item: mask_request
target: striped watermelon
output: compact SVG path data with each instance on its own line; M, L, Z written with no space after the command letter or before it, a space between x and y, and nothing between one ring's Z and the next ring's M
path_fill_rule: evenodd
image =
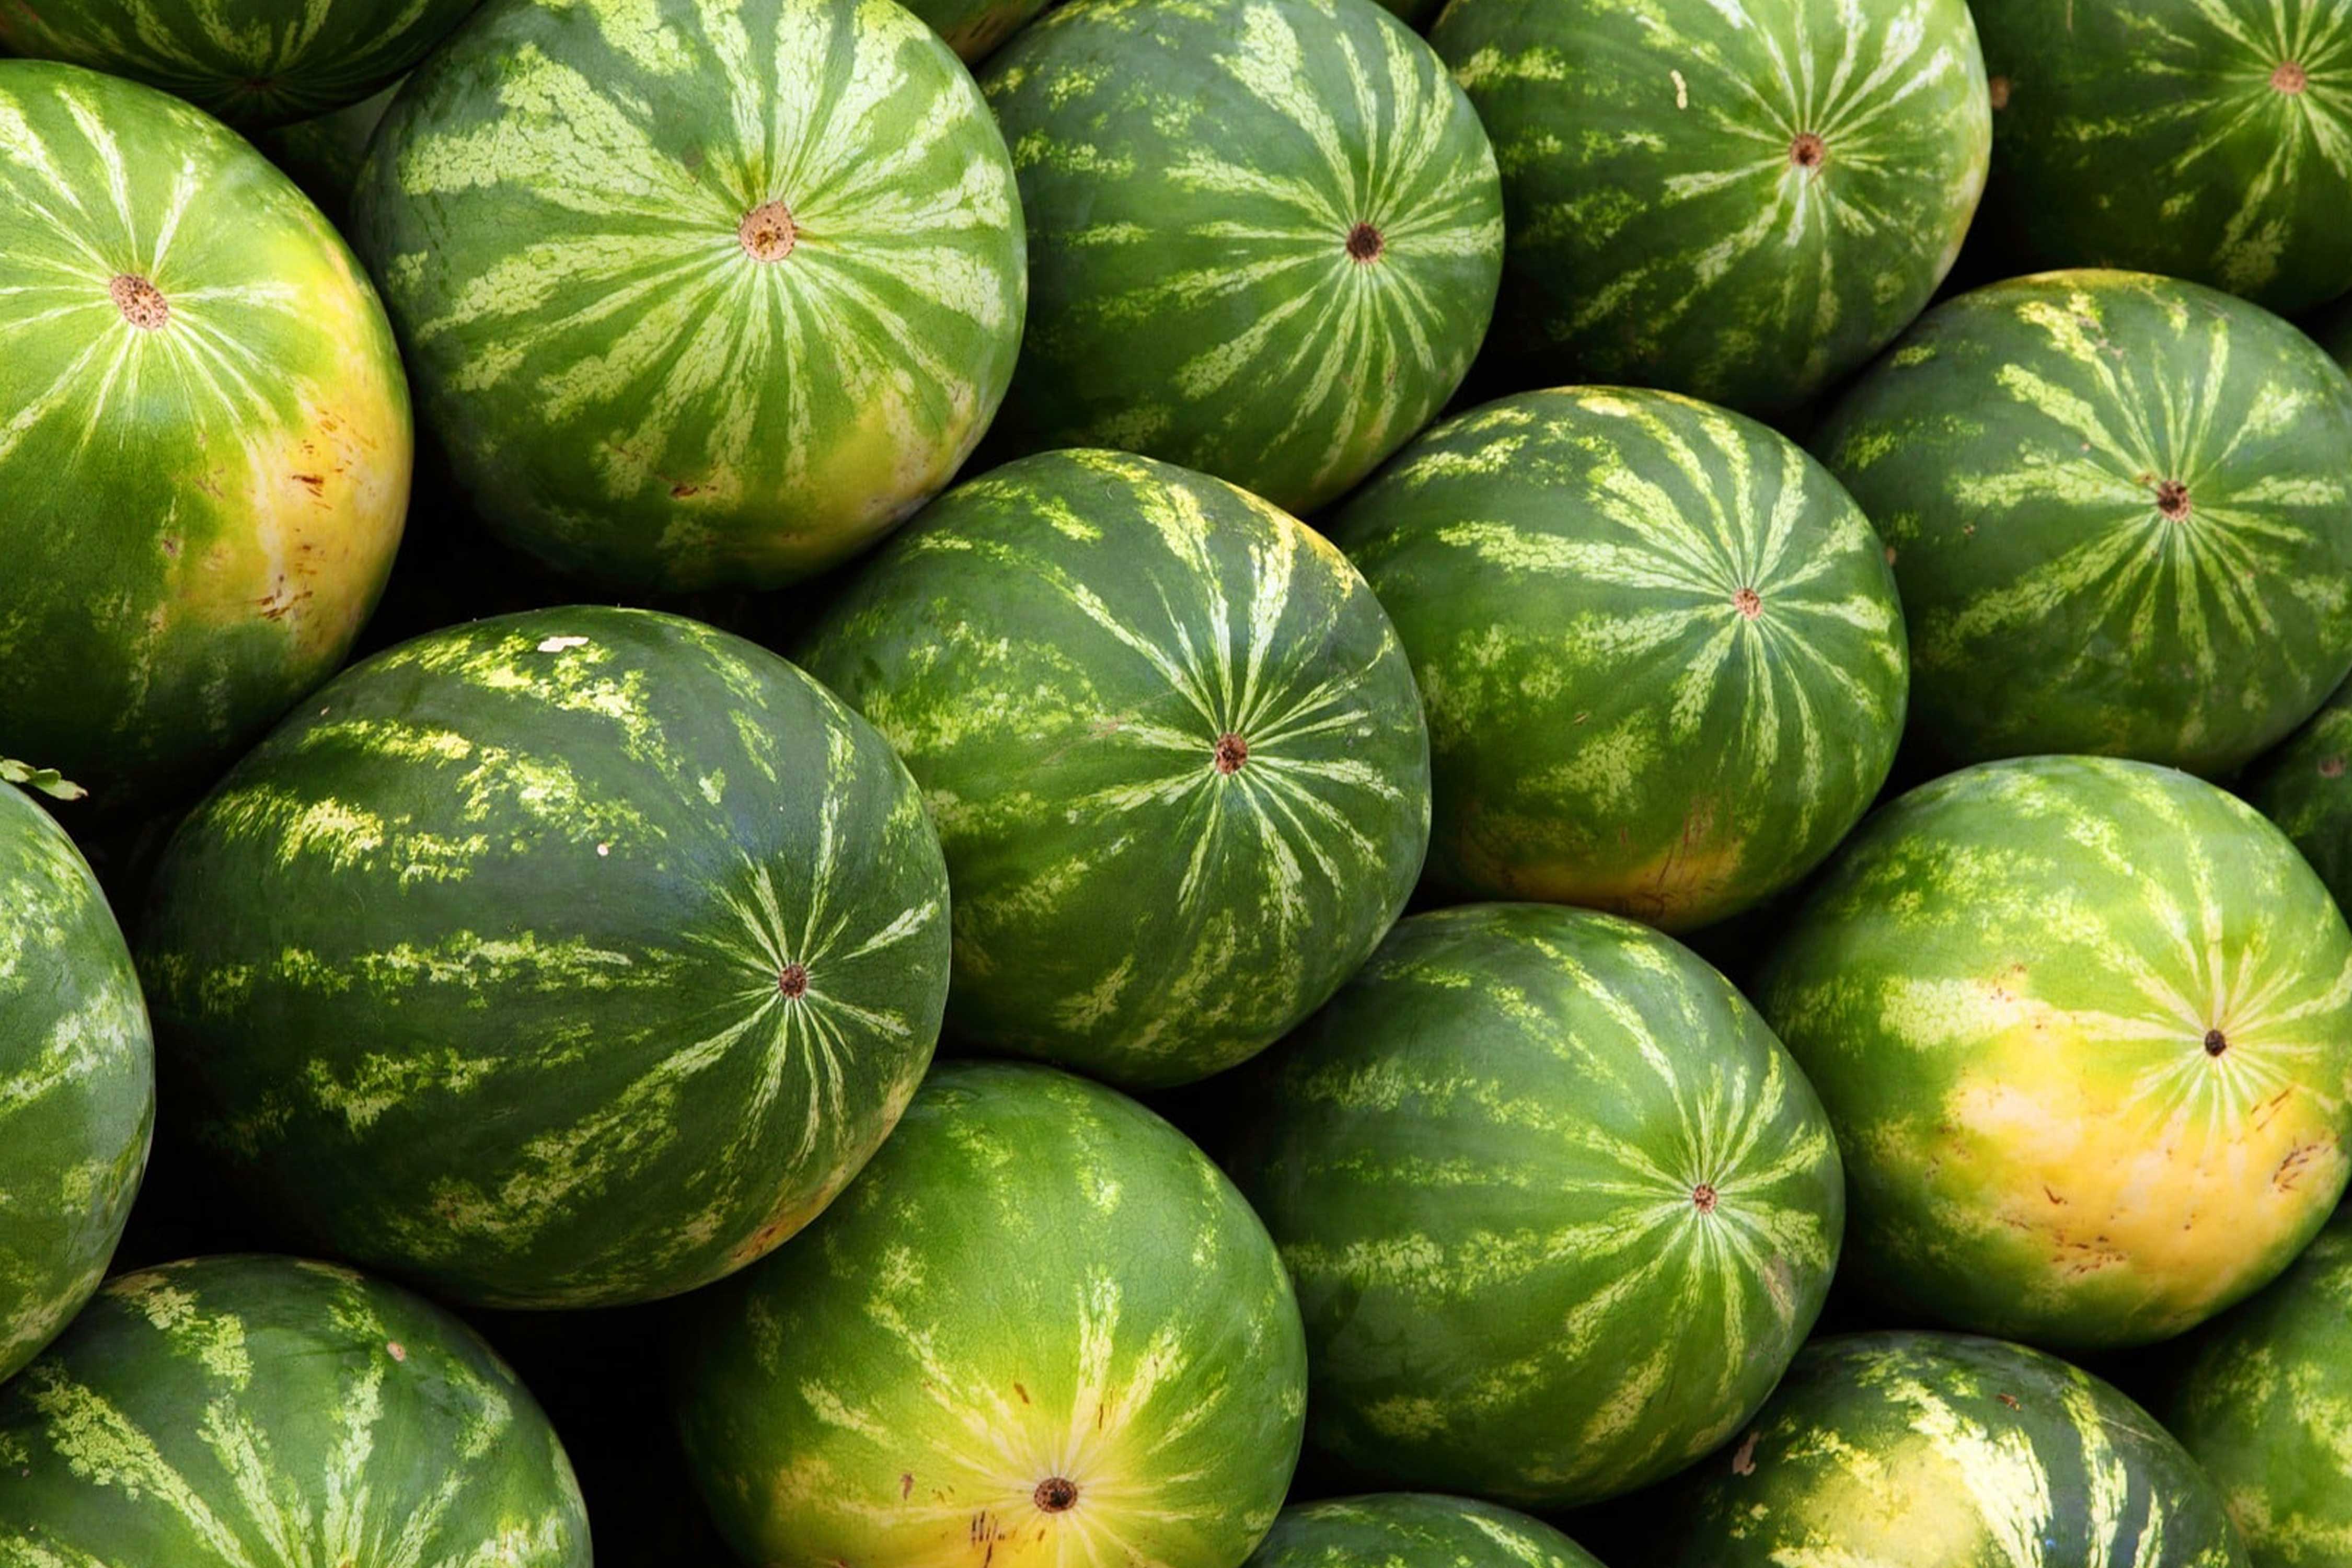
M19 790L0 784L0 1382L20 1370L95 1291L125 1224L147 1155L154 1103L152 1039L130 952L90 870L61 828Z
M407 395L381 306L340 239L290 183L219 124L159 92L70 66L0 61L0 705L8 754L64 771L111 810L132 810L199 785L341 661L383 587L400 534L411 473Z
M1029 28L990 64L982 83L1012 146L1032 244L1033 321L1003 422L1008 447L1116 446L1216 474L1293 510L1305 511L1341 494L1436 413L1464 378L1489 321L1503 254L1501 200L1493 153L1472 109L1423 40L1370 0L1076 0Z
M1724 979L1672 940L1617 917L1530 903L1441 910L1405 920L1339 996L1237 1086L1228 1168L1265 1217L1297 1284L1311 1355L1310 1441L1355 1476L1550 1508L1590 1502L1658 1479L1716 1447L1757 1410L1820 1312L1838 1253L1843 1206L1839 1154L1815 1094L1755 1012Z
M1901 612L1880 544L1852 499L1800 448L1760 425L1670 394L1580 388L1528 394L1489 405L1430 431L1348 503L1332 530L1394 617L1427 704L1435 773L1432 880L1466 896L1540 899L1609 909L1677 931L1733 914L1793 881L1826 855L1859 818L1885 778L1904 721L1907 662Z
M2218 774L2238 767L2305 719L2352 667L2352 481L2341 457L2352 445L2352 382L2294 328L2256 307L2196 285L2128 273L2082 271L2010 280L1946 301L1840 399L1812 443L1890 545L1913 642L1915 733L1925 750L1957 763L2050 752L2119 754Z
M1988 225L2010 257L2035 267L2114 266L2198 280L2291 313L2352 289L2352 228L2343 218L2352 196L2352 2L2322 0L1972 0L1997 110Z
M2352 1112L2352 931L2287 839L2234 797L2175 771L2105 758L2042 758L1981 765L1922 786L1874 816L1831 863L1759 978L1759 1003L1822 1096L1847 1158L1853 1214L1848 1258L1854 1279L1906 1314L2060 1348L2152 1342L2187 1329L2274 1278L2317 1232L2345 1186Z
M1029 1568L1137 1563L1166 1568L1238 1568L1276 1518L1298 1451L1307 1370L1293 1291L1262 1226L1230 1183L1171 1127L1112 1090L1041 1067L943 1063L865 1174L810 1233L771 1261L700 1299L679 1328L678 1414L690 1461L722 1531L743 1559L779 1568L924 1568L941 1563Z
M247 130L282 125L331 112L373 95L409 69L467 16L478 0L305 0L298 8L272 0L0 0L0 47L25 57L71 62L147 83L192 101L236 127Z
M1426 1494L1390 1493L1328 1500L1286 1508L1249 1561L1250 1568L1601 1568L1594 1559L1567 1537L1540 1521L1490 1503Z
M2265 757L2244 788L2245 798L2285 833L2326 885L2340 908L2352 908L2352 683L2338 689L2308 722Z
M592 1559L583 1501L562 1446L530 1395L478 1337L452 1316L407 1293L323 1264L250 1255L193 1259L117 1278L49 1352L0 1393L0 1561L16 1568L587 1568Z
M2257 1568L2326 1568L2352 1562L2352 1212L2337 1216L2278 1282L2208 1327L2179 1362L2177 1374L2156 1408L2170 1430L2213 1479Z
M940 38L889 0L755 0L711 9L683 0L493 0L404 87L373 142L354 197L354 237L383 283L427 415L483 517L514 542L554 565L633 590L780 585L856 553L943 486L976 443L1003 393L1020 342L1026 288L1019 199L1002 139L967 73Z
M420 637L353 668L272 734L183 825L157 873L141 956L181 1118L278 1222L308 1241L480 1305L570 1307L651 1299L700 1286L759 1257L821 1211L887 1135L929 1061L948 978L947 890L937 841L911 782L874 730L774 655L696 623L648 612L566 607L483 621Z
M1322 1003L1372 950L1412 891L1429 827L1428 744L1412 674L1386 615L1340 552L1291 518L1221 481L1122 453L1076 451L1027 458L951 491L865 568L811 633L800 654L809 670L878 726L911 768L939 824L956 894L950 1030L984 1048L1051 1058L1122 1084L1160 1087L1202 1078L1258 1051Z
M1955 260L1985 183L1991 121L1977 37L1965 0L1454 0L1430 34L1490 131L1502 168L1510 238L1496 346L1528 378L1615 381L1678 390L1759 415L1787 412L1864 363L1918 314Z
M1999 1341L1927 1333L1874 1333L1821 1340L1800 1354L1787 1379L1738 1444L1647 1502L1655 1527L1637 1568L1786 1568L1801 1564L1912 1564L1962 1568L2242 1568L2248 1560L2210 1480L2144 1411L2107 1384L2048 1355Z

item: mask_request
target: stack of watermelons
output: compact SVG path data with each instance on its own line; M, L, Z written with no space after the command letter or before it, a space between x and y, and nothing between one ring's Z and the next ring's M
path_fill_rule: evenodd
M2352 0L0 0L0 1568L2352 1568Z

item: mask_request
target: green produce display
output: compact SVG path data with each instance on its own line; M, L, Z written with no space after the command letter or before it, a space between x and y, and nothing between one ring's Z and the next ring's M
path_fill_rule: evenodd
M1328 1500L1286 1508L1249 1561L1249 1568L1600 1568L1591 1556L1563 1534L1538 1520L1490 1503L1427 1494L1391 1493Z
M1435 782L1431 879L1459 896L1540 899L1607 909L1676 931L1737 913L1808 872L1859 819L1885 779L1902 730L1906 688L1906 632L1883 548L1852 499L1801 449L1760 425L1669 394L1584 388L1527 394L1486 405L1430 430L1350 500L1331 528L1395 619L1428 710Z
M2285 833L2324 881L2340 908L2352 904L2352 783L2346 776L2352 761L2352 689L2340 688L2311 720L2265 757L2249 775L2245 797Z
M646 612L572 607L495 618L425 636L369 659L324 689L243 762L181 827L158 871L140 956L179 1116L258 1206L301 1240L483 1306L579 1307L656 1298L706 1284L766 1252L814 1217L883 1142L929 1062L947 987L948 890L937 840L911 781L877 734L801 672L758 647L690 621Z

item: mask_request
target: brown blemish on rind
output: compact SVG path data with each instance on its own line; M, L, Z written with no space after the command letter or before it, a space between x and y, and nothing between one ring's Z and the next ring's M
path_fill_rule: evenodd
M2177 521L2186 519L2192 510L2188 487L2179 479L2166 479L2156 487L2156 501L2158 509L2168 519Z
M2299 62L2290 60L2281 62L2271 74L2270 84L2276 91L2290 95L2299 95L2305 91L2309 81L2306 68Z
M1360 264L1369 264L1379 260L1385 252L1385 240L1380 230L1367 222L1360 221L1354 225L1346 237L1345 248L1349 258Z
M1760 616L1761 608L1760 595L1752 587L1743 586L1738 590L1732 597L1732 602L1740 616L1748 620L1755 620Z
M1227 732L1220 737L1213 750L1213 766L1219 773L1230 775L1238 772L1245 763L1250 752L1245 739L1236 733Z
M765 203L746 214L739 226L738 236L740 247L756 261L772 264L789 257L797 241L797 229L787 205L780 200Z
M1808 132L1798 135L1790 144L1790 158L1793 164L1810 171L1817 171L1824 163L1826 156L1825 142L1819 134Z
M780 994L788 1000L801 998L808 991L808 973L804 966L795 962L783 966L778 974L777 987Z
M2008 77L1996 75L1989 79L1988 87L1990 107L1997 111L2003 110L2008 106L2011 96L2011 84Z
M1066 1511L1076 1503L1078 1489L1076 1484L1065 1478L1056 1476L1039 1481L1033 1493L1033 1501L1041 1511L1055 1513Z
M2332 756L2323 759L2317 765L2317 772L2321 777L2332 779L2342 776L2346 770L2346 760L2341 756Z
M1742 1477L1753 1475L1756 1469L1754 1456L1760 1436L1760 1431L1751 1430L1741 1441L1731 1458L1731 1468L1734 1473Z
M141 331L159 331L169 322L171 312L168 302L148 279L130 273L113 277L109 285L110 295L125 321Z

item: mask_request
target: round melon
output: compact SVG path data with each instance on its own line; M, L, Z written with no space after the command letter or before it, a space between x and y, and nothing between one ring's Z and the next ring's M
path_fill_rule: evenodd
M333 229L290 182L214 120L153 89L65 65L0 61L0 698L7 754L65 773L110 812L133 813L198 788L342 660L383 589L401 532L411 476L412 437L405 385L381 304Z
M800 648L804 666L879 728L908 764L939 825L956 892L950 1031L981 1047L1052 1059L1127 1086L1165 1086L1200 1079L1260 1050L1320 1005L1374 948L1413 889L1430 827L1428 742L1412 674L1389 618L1339 551L1285 513L1221 481L1128 454L1076 450L1021 459L947 494L858 574Z
M1614 381L1679 391L1762 416L1789 412L1865 362L1920 312L1955 260L1985 184L1990 132L1982 60L1965 0L1454 0L1429 35L1490 132L1501 168L1509 239L1495 349L1521 380Z
M146 1161L154 1107L153 1041L130 952L91 871L63 830L19 790L0 784L0 1382L20 1370L74 1315L95 1290L121 1237Z
M1986 223L2007 258L2026 267L2117 267L2196 280L2292 313L2352 289L2352 228L2343 222L2352 180L2352 0L2308 0L2284 6L2269 0L1971 0L1990 79L1996 134Z
M1171 1126L1114 1091L1040 1066L942 1063L867 1171L811 1231L768 1262L698 1300L678 1324L676 1399L689 1461L722 1532L743 1560L782 1568L919 1568L948 1561L1019 1568L1115 1561L1181 1568L1238 1568L1276 1519L1297 1455L1306 1390L1304 1353L1293 1290L1263 1227L1228 1180Z
M1900 1564L1940 1568L2244 1568L2248 1560L2210 1480L2148 1415L2108 1384L2043 1353L2000 1341L1927 1333L1874 1333L1826 1339L1806 1348L1769 1405L1736 1446L1645 1502L1654 1524L1647 1548L1627 1568L1780 1568L1788 1564Z
M1285 1510L1249 1562L1250 1568L1601 1568L1592 1557L1561 1532L1534 1518L1487 1502L1429 1494L1392 1493L1340 1498L1295 1505Z
M1353 1475L1383 1484L1471 1493L1549 1510L1618 1495L1676 1470L1727 1438L1767 1395L1821 1310L1839 1249L1843 1205L1839 1154L1822 1108L1791 1059L1731 984L1670 938L1610 915L1531 904L1487 904L1426 912L1403 921L1336 999L1234 1089L1226 1165L1265 1219L1297 1284L1311 1357L1310 1442Z
M2352 1563L2352 1215L2339 1215L2279 1280L2203 1331L2179 1358L2156 1412L2215 1482L2257 1568L2337 1568Z
M1422 38L1370 0L1075 0L1030 27L990 62L982 82L1012 147L1029 227L1033 289L1029 332L1000 431L1008 449L1114 446L1215 474L1297 512L1339 497L1440 410L1466 374L1492 313L1503 248L1501 196L1493 153L1472 108Z
M2246 799L2286 834L2325 883L2340 908L2352 907L2352 684L2337 690L2311 720L2262 760L2242 788Z
M2235 769L2302 722L2352 668L2352 381L2294 326L2255 306L2198 285L2125 272L2076 271L2011 280L1955 298L1929 313L1832 408L1811 445L1863 506L1892 552L1912 641L1914 733L1926 753L1955 763L2053 752L2124 755L2217 775Z
M563 607L477 622L404 643L339 677L243 762L177 832L156 873L140 956L181 1121L281 1228L363 1265L414 1277L458 1301L509 1307L590 1307L666 1296L705 1284L758 1258L819 1213L887 1136L929 1060L948 979L947 889L940 850L913 784L874 730L775 655L693 622L648 612Z
M2065 1349L2144 1344L2182 1331L2258 1289L2287 1266L2323 1225L2346 1184L2352 1045L2352 935L2318 879L2284 836L2243 804L2191 776L2147 764L2096 758L2042 758L1981 765L1919 787L1874 816L1841 851L1791 921L1757 984L1759 1004L1822 1096L1846 1157L1852 1212L1847 1258L1855 1282L1904 1315Z
M1759 424L1670 394L1574 387L1507 398L1448 421L1414 442L1341 511L1331 530L1393 616L1426 702L1434 771L1432 880L1465 897L1534 899L1598 907L1679 931L1739 912L1805 874L1854 826L1884 782L1903 728L1907 675L1903 617L1881 545L1844 489L1799 447Z
M856 554L943 487L977 442L1003 394L1020 342L1026 289L1019 198L1003 140L968 74L944 42L891 0L756 0L713 10L682 0L492 0L404 85L374 137L353 198L354 240L382 281L425 410L481 516L511 542L561 569L631 591L779 586Z
M37 1568L66 1563L235 1568L279 1563L349 1568L496 1563L500 1568L590 1568L591 1552L583 1503L562 1447L529 1392L468 1327L425 1300L337 1267L281 1258L235 1255L191 1259L115 1278L53 1349L0 1393L0 1562Z

